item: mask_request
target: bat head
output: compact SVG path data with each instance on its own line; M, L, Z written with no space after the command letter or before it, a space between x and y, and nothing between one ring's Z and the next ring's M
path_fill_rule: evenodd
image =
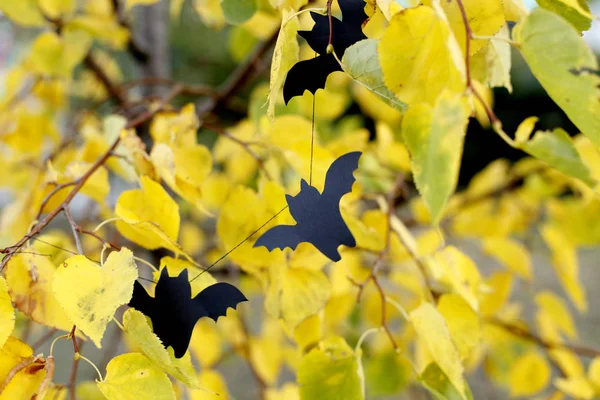
M317 189L309 185L303 178L301 181L301 191L295 196L286 195L286 199L289 206L291 215L297 222L306 220L314 210L318 202L321 195Z
M166 266L163 268L155 289L155 298L158 297L180 296L184 298L191 298L191 287L188 281L188 273L187 269L183 269L181 273L176 277L170 277Z

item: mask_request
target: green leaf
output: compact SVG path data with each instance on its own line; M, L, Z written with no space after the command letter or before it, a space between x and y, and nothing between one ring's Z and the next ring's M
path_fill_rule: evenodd
M590 28L593 17L590 13L589 6L585 0L536 0L537 4L542 8L553 12L561 16L571 23L578 31L586 31Z
M321 342L318 348L314 348L301 360L298 372L298 381L300 388L300 396L301 400L317 399L322 400L360 400L364 399L362 379L359 374L359 366L357 357L342 337L332 337Z
M405 357L397 354L393 351L384 352L365 359L365 370L367 389L369 398L392 395L399 392L414 380L414 376L411 364Z
M596 58L577 31L563 18L549 11L542 9L536 9L525 19L514 28L513 36L533 74L539 81L552 99L556 102L583 134L590 138L596 147L600 147L600 94L598 88L600 84L600 76L584 71L593 70L598 70L598 63Z
M351 78L371 91L393 108L404 110L406 109L406 104L399 100L394 93L385 86L383 74L379 61L377 50L378 41L374 39L364 39L347 48L342 59L343 69Z
M558 128L553 131L538 131L531 140L520 144L520 148L535 157L546 162L566 175L578 178L592 187L594 183L589 170L583 162L570 137L563 129Z
M250 19L253 16L257 9L257 5L255 0L221 0L221 7L226 21L231 24L238 25L243 23Z
M463 398L459 392L436 363L430 363L417 379L437 400L462 400ZM465 396L467 400L473 400L472 394L468 385L465 385Z
M434 107L424 103L418 104L407 111L402 121L402 132L407 146L412 157L411 166L416 185L430 212L434 225L439 222L448 199L454 191L457 183L464 138L469 115L469 108L461 95L452 95L445 91L438 99Z

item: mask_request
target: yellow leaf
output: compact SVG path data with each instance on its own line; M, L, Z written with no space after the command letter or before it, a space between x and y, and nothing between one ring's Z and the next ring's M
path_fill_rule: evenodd
M159 143L154 146L150 155L152 161L159 175L169 186L174 191L190 203L202 209L201 198L201 185L211 171L212 165L212 157L210 152L204 145L193 145L182 147L171 147L168 145Z
M130 308L123 314L123 324L125 332L132 338L134 342L148 358L155 367L171 375L189 387L198 388L199 383L194 370L189 352L180 358L175 358L173 348L166 349L157 336L152 331L148 323L146 316L134 309Z
M52 290L52 284L56 271L56 267L49 258L32 254L17 254L11 260L6 269L6 278L10 294L17 309L29 316L32 320L45 325L66 331L70 330L73 325L60 305Z
M463 367L460 358L460 354L452 340L448 326L442 315L430 303L424 303L410 313L410 319L417 334L420 340L424 342L431 356L437 363L442 371L447 375L449 380L463 397L465 396L465 381L463 375Z
M64 32L75 31L82 31L86 32L94 38L117 50L124 49L129 39L129 30L118 23L117 18L86 14L80 14L68 21L64 26Z
M436 253L431 261L434 267L437 266L440 270L440 277L443 281L448 282L455 292L461 296L469 305L474 310L480 310L479 300L477 298L481 277L476 265L470 257L452 245L447 247Z
M15 315L14 310L12 306L11 299L9 295L6 280L2 277L0 277L0 348L2 347L12 332L15 326Z
M98 386L100 390L108 400L175 400L176 398L171 382L165 373L154 367L149 359L145 356L139 353L126 353L118 356L112 359L108 364L106 368L107 374L103 381L98 382Z
M535 116L527 118L520 123L516 131L515 136L515 141L518 143L524 143L529 140L530 136L534 129L535 125L539 120L539 118Z
M576 339L577 334L574 322L563 300L549 291L543 291L537 293L535 297L535 301L538 308L538 313L544 314L548 316L548 321L554 325L570 339Z
M485 285L489 288L482 294L480 302L481 302L480 310L482 315L487 316L493 316L503 307L510 297L513 284L513 278L511 273L505 272L495 272L485 281Z
M38 358L34 363L16 373L4 389L0 394L0 400L27 399L35 398L40 385L46 374L46 370L44 368L45 362L43 358ZM9 373L15 366L29 357L33 356L33 350L25 343L14 337L10 336L0 350L0 382L4 383Z
M565 348L558 347L549 351L549 355L555 362L559 369L563 372L566 377L580 377L585 375L585 371L584 366L578 355L571 351Z
M38 0L39 7L43 11L44 15L54 19L61 19L61 17L74 12L76 7L76 0Z
M427 104L419 104L410 108L405 115L402 124L402 133L412 158L411 165L416 185L430 211L434 224L438 224L443 214L444 209L448 200L456 188L460 166L464 138L469 116L469 109L463 97L444 92L433 107Z
M284 360L284 354L280 345L270 337L266 336L267 337L251 338L249 343L250 349L250 361L256 370L256 373L270 386L276 383L278 377Z
M377 148L377 152L383 163L399 171L408 172L410 169L410 156L405 145L396 138L389 125L379 121L376 125Z
M299 48L296 36L299 28L298 16L293 15L293 12L287 9L283 9L281 26L274 50L271 66L267 116L270 118L274 118L275 106L281 96L281 91L287 74L290 69L299 59Z
M504 8L504 13L507 21L511 21L518 22L528 14L529 12L527 8L523 2L523 0L503 0Z
M16 113L16 124L14 124L14 130L9 131L6 135L0 136L0 140L20 153L37 155L43 150L48 138L55 142L59 141L59 135L55 127L55 123L48 114L32 114L28 111L24 109L19 109Z
M589 400L595 398L595 391L593 385L587 380L585 376L577 376L579 377L560 378L556 378L553 383L555 387L565 394L572 398Z
M323 272L305 268L291 268L283 264L278 264L271 267L271 282L266 294L265 305L267 312L272 316L277 318L281 317L290 328L294 328L307 318L324 308L330 295L330 284L326 276Z
M279 389L271 388L267 389L266 394L266 400L300 400L299 388L296 384L287 382Z
M180 251L176 242L178 237L180 220L178 205L160 185L144 175L141 179L142 188L125 191L120 196L115 207L115 213L121 220L117 221L116 227L124 237L145 248L153 250L162 247L170 249L178 253Z
M559 280L570 299L580 312L587 312L587 304L585 291L579 280L579 266L575 247L567 236L553 226L549 225L544 225L541 230L542 236L552 254L552 263Z
M551 375L551 370L547 360L536 351L531 351L518 358L512 367L509 374L509 383L511 396L531 396L541 391L548 385Z
M195 11L198 13L203 23L210 27L214 29L221 29L225 25L225 21L222 9L220 5L220 0L194 0L193 3Z
M206 368L210 367L222 358L222 343L223 341L217 329L216 324L208 319L204 318L199 320L194 328L194 329L190 343L190 348L191 352L199 362L202 367Z
M199 378L200 384L203 389L190 390L190 394L191 400L227 400L230 398L225 380L219 372L207 369L205 369L200 373Z
M521 243L511 239L498 237L499 238L488 238L483 240L483 249L486 253L491 255L495 258L510 271L524 279L530 281L532 278L532 268L531 257L528 251Z
M468 19L470 27L474 35L483 36L492 36L498 32L505 22L503 4L503 0L488 0L484 1L476 0L462 0ZM465 53L466 37L466 32L460 9L457 2L438 1L447 16L450 25L457 41L461 47L463 55ZM470 46L470 54L472 55L480 51L485 44L484 40L472 40ZM430 5L436 1L427 0L423 3Z
M459 45L456 41L441 10L435 10L426 6L419 6L401 11L392 18L378 46L379 58L386 85L401 101L410 105L414 103L425 102L431 104L435 104L437 98L445 89L457 94L465 90L465 68Z
M44 26L45 20L39 9L37 0L21 0L17 1L9 0L2 0L0 3L0 9L8 18L17 23L24 26L39 27Z
M438 306L438 310L444 318L448 326L452 340L456 346L460 354L462 359L466 359L481 343L481 329L479 317L464 299L457 294L450 293L444 295L439 299Z
M81 331L92 339L98 348L101 348L101 340L108 324L112 319L117 308L122 305L128 303L132 295L134 282L138 275L131 250L124 248L120 251L111 253L102 267L91 261L83 255L77 255L69 258L56 270L52 286L55 296L70 319Z
M75 66L82 61L85 56L88 52L92 43L91 38L84 32L66 32L60 36L53 32L44 32L37 37L32 46L30 55L27 60L27 64L32 71L39 74L53 76L57 76L69 78Z
M377 95L363 85L356 83L352 84L352 92L354 99L358 104L362 112L366 115L371 117L376 121L380 121L392 125L398 125L402 117L402 113L397 109L393 108L389 105Z
M592 361L589 366L588 373L589 379L595 387L597 392L600 388L600 357L596 356Z
M179 113L170 111L166 111L159 113L154 117L150 126L150 132L155 144L162 143L172 146L182 148L189 146L193 146L197 144L196 133L200 124L198 117L195 111L194 104L190 103L181 109Z
M493 35L491 40L484 44L483 48L471 57L471 71L474 82L479 81L486 87L506 87L509 92L512 92L512 88L510 72L512 63L511 52L511 47L508 41L510 37L508 25L506 23L498 32ZM493 99L490 93L490 98L485 100L490 106ZM480 102L476 102L476 108L482 107Z

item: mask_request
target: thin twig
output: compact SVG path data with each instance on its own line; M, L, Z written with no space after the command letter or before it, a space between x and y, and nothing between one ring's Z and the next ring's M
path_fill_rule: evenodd
M225 130L215 125L211 124L207 122L203 122L203 127L212 131L222 136L227 138L243 147L245 151L253 157L262 171L269 180L273 180L272 179L266 168L262 159L255 151L251 149L249 143L245 142L242 140L234 136Z
M62 211L64 206L69 204L91 176L101 167L105 164L107 160L120 143L120 138L119 136L107 150L89 169L85 174L80 177L77 183L63 201L42 220L35 224L31 231L22 238L14 245L8 247L2 250L6 255L0 263L0 270L1 272L15 253L32 237L37 235ZM139 125L149 120L175 97L181 92L181 86L176 85L169 94L166 95L161 103L155 108L144 113L129 121L125 128L130 129Z
M35 350L45 343L51 338L53 337L57 330L56 328L51 328L53 329L50 329L41 337L33 344L31 346L33 350Z
M487 322L502 328L513 335L535 343L544 348L550 350L560 348L568 350L580 356L585 357L592 358L600 356L600 350L592 348L561 343L555 343L547 341L526 329L520 326L504 322L497 319L491 319Z
M42 398L49 387L51 383L54 376L55 366L54 357L50 355L45 360L44 369L46 373L38 389L37 394L38 397Z
M68 386L71 400L75 400L76 398L76 380L80 358L74 355L72 365L71 372L67 386ZM85 343L86 342L82 342L78 349L82 348ZM74 337L73 336L74 344L76 339L75 337Z
M64 212L66 216L72 230L73 236L75 241L76 247L78 254L83 254L83 249L80 238L79 233L79 225L75 222L67 204L66 203L63 207Z
M78 183L78 179L73 181L56 185L44 198L41 203L40 207L36 216L36 219L40 219L39 218L43 212L43 210L52 197L61 190L68 187L76 185Z
M360 302L364 289L368 282L372 281L376 287L381 299L381 308L382 318L381 325L388 336L395 350L398 351L399 348L387 324L387 316L386 318L387 305L386 296L378 278L377 274L385 258L388 254L390 250L392 229L391 226L391 220L395 207L396 195L401 189L404 184L404 175L402 174L397 177L394 187L387 197L387 221L385 237L385 244L383 250L379 253L368 277L362 282L356 282L352 277L347 277L354 285L358 287L357 302Z
M114 85L106 73L102 69L93 56L90 51L84 59L84 65L92 71L100 81L106 89L110 96L115 98L120 105L126 106L129 102L125 94L120 89L118 86Z

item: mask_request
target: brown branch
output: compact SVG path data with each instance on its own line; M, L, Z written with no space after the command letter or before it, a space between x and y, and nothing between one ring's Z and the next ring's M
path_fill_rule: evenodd
M44 368L46 372L45 376L40 385L37 392L37 397L42 398L49 387L54 376L55 367L54 358L51 354L45 359L45 363Z
M102 69L93 56L91 52L89 52L84 59L84 65L88 68L93 72L103 85L111 97L113 97L117 100L119 104L125 106L129 103L126 95L122 92L118 86L114 85L106 73Z
M50 192L46 195L42 201L39 209L35 219L39 219L39 218L43 212L43 210L47 204L52 198L53 196L61 190L68 187L76 185L78 183L78 179L73 181L56 185L51 192Z
M2 250L6 255L0 263L0 270L1 272L15 253L31 238L37 235L62 211L64 206L69 204L91 176L101 167L103 166L110 156L120 143L120 138L117 138L109 148L90 168L85 174L80 177L71 191L62 202L41 221L40 221L22 238L17 243ZM125 128L130 129L139 125L149 120L176 96L181 92L181 85L176 85L169 94L166 95L161 103L154 109L148 111L129 121Z
M137 86L173 86L178 84L182 85L181 93L182 95L201 96L205 96L214 97L218 95L218 91L206 85L195 85L183 84L171 79L162 77L151 76L149 77L145 77L128 81L118 86L120 90L124 91L129 90Z
M463 0L456 0L459 8L465 29L466 37L465 60L467 85L467 91L471 92L483 106L490 121L495 130L497 129L501 129L501 122L491 108L473 86L471 71L471 57L470 52L471 44L471 40L473 40L473 34L463 2Z
M16 365L9 371L0 387L0 395L4 391L10 382L20 371L29 366L39 361L39 358L36 356L31 356L21 361L21 362Z
M74 355L71 370L71 372L67 386L68 386L69 390L70 400L76 400L76 380L80 358L75 356ZM76 339L73 335L73 341L75 346ZM82 342L80 347L77 350L83 346L86 342ZM75 352L79 354L79 351Z
M491 319L487 322L502 328L513 335L537 344L542 347L549 350L560 348L568 350L580 356L585 357L592 358L600 356L600 350L592 348L561 343L555 343L547 341L526 329L520 326L504 322L497 319Z
M383 250L380 251L368 277L362 282L356 282L352 277L347 277L354 285L358 287L357 299L357 303L360 302L364 289L368 282L372 281L376 287L381 300L381 311L382 315L381 325L388 336L395 350L398 351L399 348L387 324L387 315L386 317L387 305L386 296L378 278L377 274L385 258L388 254L390 250L392 229L391 226L391 219L394 214L394 210L396 205L397 193L401 190L404 185L404 175L400 174L397 178L394 187L387 197L387 224L385 236L385 244Z
M273 180L266 168L262 159L255 151L250 148L250 144L234 136L222 128L207 122L203 122L202 126L207 129L211 130L220 135L229 139L243 147L245 151L253 157L258 164L259 168L262 170L265 175L269 180Z

